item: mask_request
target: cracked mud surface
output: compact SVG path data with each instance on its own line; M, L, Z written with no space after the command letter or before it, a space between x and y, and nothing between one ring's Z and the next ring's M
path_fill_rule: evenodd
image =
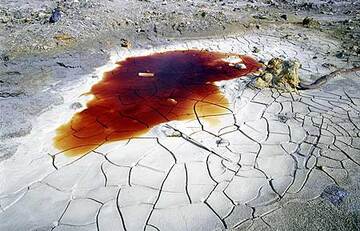
M310 228L349 230L357 228L358 200L359 158L360 142L359 95L360 83L359 72L338 77L320 89L293 93L284 93L274 89L258 89L245 86L248 81L239 79L219 82L219 87L230 103L226 113L213 116L218 122L211 124L201 117L187 121L172 121L155 127L145 135L127 140L101 145L85 156L67 157L52 147L51 142L56 126L70 118L74 111L70 106L82 99L78 96L98 80L85 78L83 82L64 91L64 104L40 115L31 134L22 141L18 154L1 163L0 226L2 230L230 230L266 230L270 229L289 230L309 227L309 220L317 220ZM305 77L309 73L325 74L331 70L321 63L333 63L340 67L348 67L347 63L327 54L335 51L340 44L326 37L319 39L316 33L307 33L308 40L293 42L286 39L278 39L283 32L269 31L265 33L255 32L216 39L190 40L154 48L160 50L206 48L212 50L250 54L254 46L258 46L263 52L252 55L259 59L265 59L277 56L299 59L303 66L300 72ZM119 48L115 53L115 60L121 57L147 53L147 50L127 50ZM299 215L298 222L291 217ZM336 218L329 216L336 213Z

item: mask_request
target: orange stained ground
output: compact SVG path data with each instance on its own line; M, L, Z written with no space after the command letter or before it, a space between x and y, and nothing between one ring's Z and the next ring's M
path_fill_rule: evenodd
M196 50L187 50L185 51L171 51L136 57L130 57L117 63L117 67L111 71L104 73L103 79L91 87L91 91L87 94L91 94L95 97L87 103L86 109L76 113L69 122L60 126L54 139L54 146L66 155L81 155L87 153L103 143L127 139L142 135L158 124L175 120L184 120L224 113L229 103L213 82L232 79L257 71L261 66L257 61L247 56ZM241 58L245 68L236 68L223 59L234 56Z

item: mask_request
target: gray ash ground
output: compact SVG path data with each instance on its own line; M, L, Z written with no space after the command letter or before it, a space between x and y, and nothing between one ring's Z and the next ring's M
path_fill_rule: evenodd
M109 230L110 217L102 219L104 211L114 215L113 219L122 220L121 227L127 230L139 229L130 222L136 220L145 226L140 229L155 230L178 223L178 230L193 229L201 230L224 229L237 230L358 230L360 226L359 137L360 74L356 73L336 77L320 89L295 93L283 93L273 89L254 89L243 82L236 82L221 88L234 97L234 105L241 105L233 113L241 125L238 137L248 145L249 153L243 153L234 168L223 163L226 173L234 176L226 179L230 186L221 190L217 177L210 185L215 187L204 199L194 198L191 192L186 194L192 203L198 199L200 203L181 204L182 212L167 219L170 223L165 224L155 218L163 215L156 207L163 194L166 199L168 192L154 186L160 193L147 217L132 217L134 211L120 207L122 211L129 211L122 217L109 211L116 208L89 193L85 199L73 199L70 186L58 185L56 176L72 178L65 174L67 168L72 168L73 164L52 153L28 153L24 140L35 137L31 134L42 126L37 119L69 102L64 93L73 86L81 85L88 78L99 78L94 73L95 69L107 63L112 53L131 55L133 50L152 50L162 47L199 48L249 54L265 62L274 57L301 60L300 77L306 82L313 82L318 77L340 68L350 68L360 65L360 1L289 1L265 0L233 1L177 0L160 1L114 0L105 1L95 0L41 1L33 0L0 0L0 183L3 187L0 191L0 230ZM268 165L260 157L262 152L253 150L254 146L272 153L260 139L261 134L266 134L275 142L285 142L278 151L292 158L297 167L279 178L278 172L281 166ZM265 175L266 186L254 186L245 191L241 188L249 178L236 178L243 167L248 165ZM186 162L177 173L166 170L166 177L186 171L186 189L191 188L198 183L192 162ZM111 169L115 167L111 162L100 162L101 150L90 160L108 181L114 180ZM210 138L219 149L236 147L237 141L230 136L226 139L221 137ZM199 138L183 131L181 126L175 132L174 139L182 139L189 143ZM39 195L46 191L54 205L39 206ZM94 214L86 214L74 219L78 206L87 206ZM72 111L81 109L82 103L73 101L67 108ZM117 201L118 207L122 203L119 190L109 199ZM60 10L61 17L49 22L55 8ZM19 219L38 209L32 219ZM198 218L198 224L193 224L187 212ZM129 168L137 174L138 163L134 162ZM254 121L249 121L250 116L265 113ZM141 175L136 175L134 181L142 185ZM28 174L21 179L21 171L15 172L17 167ZM40 166L47 165L44 169L33 167L39 160ZM242 196L253 196L252 200L244 201ZM307 17L312 18L312 23L302 21ZM269 122L269 127L262 127L264 120ZM211 165L206 158L202 167ZM243 135L249 135L252 139L245 141ZM161 143L156 143L151 147L166 146ZM166 129L165 137L174 130ZM178 149L171 153L178 158ZM259 181L255 176L248 183ZM23 165L14 165L19 161L23 159ZM131 193L130 188L120 189L126 192ZM173 210L162 209L169 215ZM259 134L254 135L254 130L262 130ZM165 139L159 131L158 139ZM76 174L76 165L70 172ZM211 217L207 221L201 214ZM286 137L299 139L288 141ZM171 169L179 169L177 163ZM184 217L180 223L176 217ZM241 112L249 117L240 117ZM292 145L298 145L294 152ZM292 183L287 182L289 175ZM227 204L231 208L225 211Z

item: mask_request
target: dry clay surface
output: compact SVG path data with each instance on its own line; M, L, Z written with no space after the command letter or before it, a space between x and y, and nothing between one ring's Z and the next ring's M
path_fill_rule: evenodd
M15 155L0 163L0 230L132 230L267 230L355 230L358 224L360 204L359 196L360 132L360 74L353 73L336 77L320 89L287 94L274 89L257 89L246 85L247 81L239 79L217 83L231 103L225 114L200 117L190 121L173 121L157 126L143 136L102 145L84 156L67 157L52 147L52 139L58 126L70 119L75 111L70 106L77 102L85 103L88 98L81 96L97 79L84 75L82 83L58 90L64 96L64 104L57 106L38 117L30 134L20 139L21 143ZM128 50L123 48L115 50L109 65L97 69L99 79L102 71L111 67L115 61L131 55L145 54L154 51L178 49L203 49L252 55L261 60L268 60L273 57L297 59L302 63L301 76L310 80L339 68L348 67L349 63L333 56L340 46L338 42L310 31L294 39L282 32L269 30L235 35L217 39L207 39L172 42L168 45L145 50L138 49ZM254 47L260 48L261 52L252 54ZM209 118L218 122L209 124Z

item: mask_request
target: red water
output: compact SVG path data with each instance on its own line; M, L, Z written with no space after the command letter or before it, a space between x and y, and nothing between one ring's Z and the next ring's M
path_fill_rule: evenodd
M95 97L87 103L87 108L75 114L69 122L59 127L54 142L55 147L67 155L78 155L85 154L103 143L127 139L142 135L158 124L174 120L186 120L204 116L225 113L228 102L213 82L232 79L246 75L259 69L260 65L257 61L247 56L239 56L246 68L242 69L237 68L222 59L235 55L222 53L194 50L186 51L171 51L136 57L130 57L117 63L117 67L111 71L105 73L101 81L92 86L91 91L87 94L91 94Z

